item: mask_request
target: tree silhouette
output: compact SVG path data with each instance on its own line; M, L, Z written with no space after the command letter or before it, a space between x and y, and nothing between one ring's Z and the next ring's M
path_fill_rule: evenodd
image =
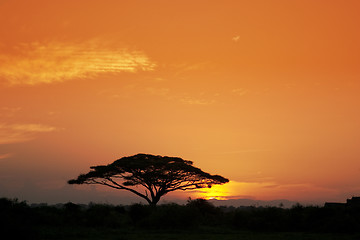
M209 174L194 166L192 161L184 160L178 157L157 156L148 154L138 154L136 155L122 158L117 160L110 164L90 167L92 170L86 174L80 174L77 178L68 181L69 184L101 184L112 188L129 191L146 200L151 205L156 205L159 201L161 197L170 192L178 190L191 190L201 188L210 187L215 184L223 184L230 181L222 176ZM136 187L139 186L143 187L143 191Z

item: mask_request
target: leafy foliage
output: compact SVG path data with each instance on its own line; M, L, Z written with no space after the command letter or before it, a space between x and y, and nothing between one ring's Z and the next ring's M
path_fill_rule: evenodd
M122 158L117 160L110 164L90 167L92 169L89 173L79 175L77 179L69 180L68 184L101 184L113 188L127 190L145 199L150 204L155 206L162 196L170 192L178 190L191 190L201 188L210 187L215 184L223 184L229 182L229 180L219 175L212 175L203 171L199 168L193 166L193 162L176 157L159 156L147 154L139 154ZM145 192L141 192L133 187L142 186Z

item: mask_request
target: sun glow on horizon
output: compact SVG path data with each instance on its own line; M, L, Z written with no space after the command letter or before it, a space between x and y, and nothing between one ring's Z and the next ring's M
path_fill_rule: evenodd
M212 199L219 200L226 200L230 199L232 194L227 184L223 184L225 185L215 185L210 188L207 188L201 189L199 193L198 192L198 197L203 198L207 200L214 200ZM229 181L228 185L230 183Z

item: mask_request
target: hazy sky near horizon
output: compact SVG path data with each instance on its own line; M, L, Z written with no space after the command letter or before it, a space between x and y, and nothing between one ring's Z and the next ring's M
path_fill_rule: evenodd
M360 30L360 1L267 0L229 1L175 1L55 0L0 0L0 197L16 197L37 202L46 202L104 200L108 190L101 188L67 186L66 181L88 171L90 166L110 163L121 157L141 153L175 156L194 161L196 166L207 172L219 174L230 179L230 183L207 192L174 192L169 198L205 197L232 198L252 198L261 200L282 199L306 202L339 201L360 193ZM128 193L118 192L112 194L120 199L130 199Z

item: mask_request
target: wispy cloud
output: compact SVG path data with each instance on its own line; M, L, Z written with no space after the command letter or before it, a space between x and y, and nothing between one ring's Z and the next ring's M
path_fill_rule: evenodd
M0 160L8 158L12 156L12 154L8 153L6 154L0 154Z
M152 95L163 96L168 96L170 89L168 88L158 88L149 87L145 89L147 90L146 91L150 94Z
M183 103L183 104L196 105L209 105L215 103L214 99L202 97L205 93L200 94L200 96L189 96L189 94L183 94L171 95L170 92L171 94L170 88L159 88L149 87L145 89L148 94L164 97L168 100L172 100Z
M214 100L209 100L197 98L184 97L179 100L183 103L193 105L209 105L214 103L216 101Z
M236 37L235 35L232 39L232 41L237 42L240 40L240 36L238 34Z
M271 149L264 149L258 148L255 148L251 149L242 149L231 151L221 152L217 154L233 154L246 153L250 153L255 152L253 153L262 152L269 152L273 150Z
M19 107L12 108L10 107L4 107L0 108L0 117L13 117L16 113L20 111L22 109Z
M4 79L11 84L24 84L33 85L43 83L63 82L72 79L94 77L104 73L136 72L140 70L145 71L154 70L155 64L145 54L139 51L131 51L127 49L114 48L107 45L98 40L87 41L89 42L75 43L64 43L55 41L49 42L39 42L25 43L17 46L12 54L0 54L0 78Z
M233 89L232 92L237 95L242 96L246 94L247 94L248 90L243 88L235 88L237 89Z
M55 127L38 124L13 124L12 126L11 124L11 129L16 130L14 131L32 132L50 132L56 130L56 128Z
M6 144L22 142L31 140L35 138L36 134L41 133L52 132L56 130L57 130L57 128L50 126L39 124L1 124L0 122L0 144Z
M174 69L174 76L177 76L182 75L185 73L192 72L200 69L206 67L204 66L208 65L208 62L201 62L199 63L182 63L170 65L169 67Z

